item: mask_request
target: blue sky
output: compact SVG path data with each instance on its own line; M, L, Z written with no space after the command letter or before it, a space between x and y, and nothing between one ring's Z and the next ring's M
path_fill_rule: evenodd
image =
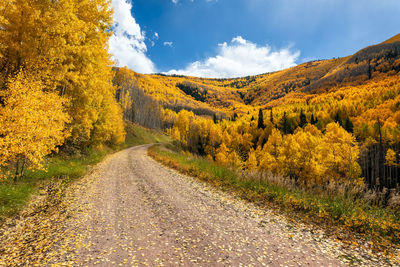
M366 46L378 43L400 33L400 0L214 0L113 0L115 26L114 35L110 41L110 51L120 66L126 65L136 71L143 73L159 72L183 74L208 77L234 77L267 72L289 67L310 60L346 56L351 54Z

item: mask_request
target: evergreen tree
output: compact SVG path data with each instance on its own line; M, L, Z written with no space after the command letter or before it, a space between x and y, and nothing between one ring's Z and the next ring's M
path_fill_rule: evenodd
M230 120L235 121L236 121L238 117L237 113L235 112L233 115L232 119Z
M338 122L340 126L343 126L343 123L341 117L339 113L339 111L338 111L335 116L334 119L334 120L337 124Z
M346 131L350 133L353 133L354 131L354 126L352 122L349 117L347 117L344 123L344 126L343 126Z
M263 112L261 108L259 109L258 120L258 124L257 128L260 129L265 129L264 119L263 116Z
M284 133L285 134L289 134L293 133L293 131L290 123L287 117L287 116L286 112L284 112L281 122L281 129Z
M271 107L270 114L270 121L272 125L274 125L273 112L272 108Z
M300 118L299 127L303 128L308 122L307 121L306 116L301 108L300 114Z
M314 117L313 113L311 116L310 124L315 125L318 121L318 119Z
M216 115L214 112L213 116L213 120L215 124L219 121L218 120Z

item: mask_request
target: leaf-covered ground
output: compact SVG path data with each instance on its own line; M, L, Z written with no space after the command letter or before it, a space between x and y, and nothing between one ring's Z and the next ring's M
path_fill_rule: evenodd
M342 244L324 236L322 231L295 222L270 210L262 209L239 199L233 195L216 189L189 177L181 175L158 164L146 155L147 146L140 146L119 152L108 157L94 168L89 174L64 190L60 184L54 184L43 191L18 218L10 219L0 231L0 266L37 265L110 266L126 265L131 266L195 265L208 266L230 265L263 266L295 266L299 265L326 266L337 266L349 264L372 265L390 265L396 263L387 261L370 252L354 248L344 248Z

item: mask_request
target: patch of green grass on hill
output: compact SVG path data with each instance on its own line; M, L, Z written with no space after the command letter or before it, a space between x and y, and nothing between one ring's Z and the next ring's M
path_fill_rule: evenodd
M127 130L126 140L122 147L123 148L144 144L161 143L170 143L171 141L170 137L167 136L157 131L148 129L138 125L131 123L127 123L126 131Z

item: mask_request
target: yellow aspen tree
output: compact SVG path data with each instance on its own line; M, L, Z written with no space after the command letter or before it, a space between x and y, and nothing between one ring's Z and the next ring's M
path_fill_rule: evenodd
M224 143L222 143L218 149L217 149L215 158L216 162L221 163L219 164L225 165L229 162L228 158L228 154L229 150L228 149Z
M331 123L327 125L323 145L324 143L323 153L321 158L324 164L328 165L328 177L337 180L345 180L350 181L358 178L361 173L361 169L357 161L359 156L359 148L354 136L346 131L337 123Z
M123 141L124 132L117 134L116 129L120 130L123 129L123 121L120 110L116 106L115 93L116 89L112 84L113 73L111 69L112 63L107 50L108 46L109 31L112 19L111 14L110 2L105 0L63 0L68 10L68 19L73 20L68 22L66 31L67 47L65 62L70 68L62 82L62 87L66 89L65 93L71 100L72 105L69 111L73 119L72 136L78 145L83 145L102 142L106 141L111 142L114 140L119 142Z
M122 123L122 111L120 105L115 102L113 98L104 98L102 101L102 108L99 113L97 119L96 123L94 123L93 129L91 134L92 136L92 145L100 145L103 143L108 143L111 145L119 144L125 141L125 134L124 123Z
M181 137L180 133L179 128L174 126L172 129L171 138L176 141L180 142L181 141Z
M253 170L257 169L258 164L256 154L257 153L253 150L251 150L248 155L248 158L245 164L246 168L249 170Z
M120 102L122 110L124 115L131 109L133 101L131 96L130 95L129 91L126 91L122 93ZM126 117L125 119L127 119Z
M243 163L239 155L234 151L230 151L228 154L228 164L236 168L240 168L240 170L243 166Z
M303 172L307 182L311 182L313 184L321 184L323 174L326 172L326 166L322 162L320 157L322 148L321 145L324 137L321 131L313 125L309 124L304 128L304 134L302 139L298 141L300 144L303 166Z
M189 127L190 123L193 119L194 114L191 112L184 110L183 110L178 113L176 121L175 126L179 131L180 135L180 140L184 147L185 145L185 148L188 144L189 131Z
M164 127L168 128L172 127L175 123L177 118L177 114L173 111L169 109L163 109L162 112L163 112L163 116L162 118Z
M223 131L222 138L222 142L228 145L229 146L230 146L232 142L232 138L228 131L226 129Z
M280 172L288 176L297 180L300 176L299 172L301 163L300 160L300 146L296 139L295 135L289 135L284 136L282 144L279 149L279 154L277 164L278 162L279 170Z
M14 178L16 179L23 174L25 168L32 169L41 169L43 157L56 150L58 146L62 145L69 132L65 129L66 125L69 121L69 117L65 111L66 100L54 92L44 92L40 81L36 81L31 77L23 72L20 72L15 78L11 78L8 82L6 90L0 91L0 98L4 103L0 108L0 165L15 169Z
M271 134L269 137L267 142L263 148L261 153L260 168L260 169L267 170L271 171L275 173L281 173L282 171L280 166L281 166L278 160L280 148L282 144L283 139L281 134L278 129L273 129Z
M205 149L206 153L212 157L214 157L216 154L216 149L222 142L222 132L220 126L215 124L210 121L211 124L209 130L209 142Z

